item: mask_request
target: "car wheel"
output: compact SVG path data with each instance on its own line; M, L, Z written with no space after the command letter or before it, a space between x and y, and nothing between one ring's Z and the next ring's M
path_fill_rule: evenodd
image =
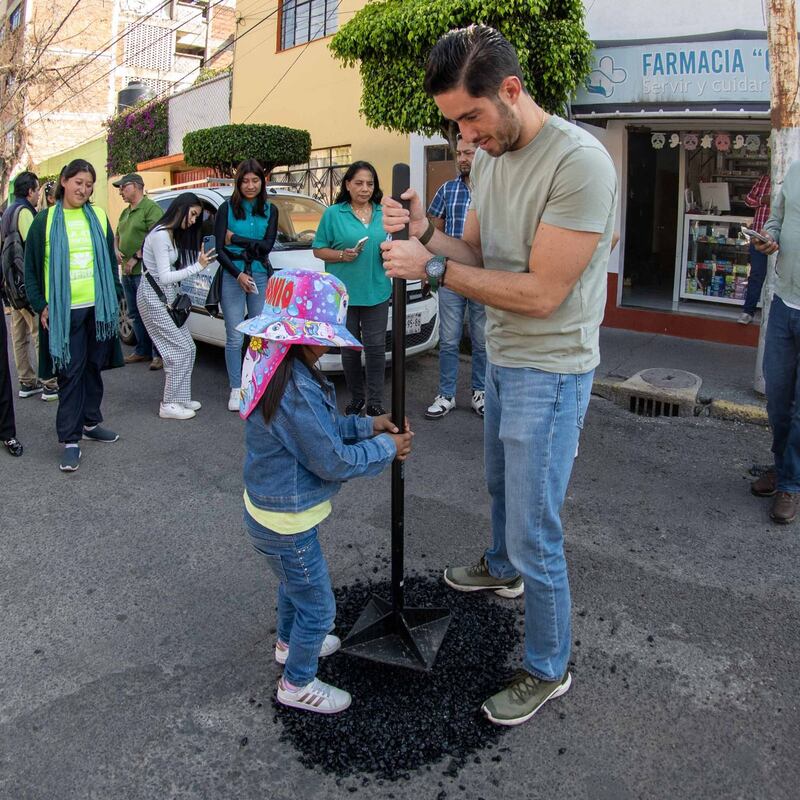
M136 344L136 337L134 333L131 319L128 313L127 300L124 298L119 301L119 314L118 323L119 337L124 344L132 346Z

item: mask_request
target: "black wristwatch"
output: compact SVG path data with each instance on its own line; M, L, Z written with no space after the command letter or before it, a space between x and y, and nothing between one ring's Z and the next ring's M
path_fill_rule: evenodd
M428 283L432 291L436 292L440 286L444 286L444 277L446 269L446 259L442 256L434 256L426 263L425 270Z

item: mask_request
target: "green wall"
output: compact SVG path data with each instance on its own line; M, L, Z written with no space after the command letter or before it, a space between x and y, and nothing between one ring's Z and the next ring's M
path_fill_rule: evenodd
M92 201L104 209L108 209L108 178L106 170L107 154L107 146L105 134L102 134L95 139L42 161L32 170L39 175L57 175L65 165L75 158L81 158L90 162L95 168L97 175Z

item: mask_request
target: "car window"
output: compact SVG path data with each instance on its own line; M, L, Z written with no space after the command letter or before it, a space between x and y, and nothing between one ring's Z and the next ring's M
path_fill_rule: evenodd
M325 209L323 205L309 198L295 197L284 195L271 195L269 199L275 205L279 212L278 235L277 240L279 244L291 248L310 248Z

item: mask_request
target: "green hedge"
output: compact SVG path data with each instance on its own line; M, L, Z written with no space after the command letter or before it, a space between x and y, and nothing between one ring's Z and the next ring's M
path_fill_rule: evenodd
M118 175L134 172L140 162L168 155L168 129L167 100L163 99L145 103L127 110L106 121L108 131L107 142L108 153L107 160L107 170L109 175Z
M311 139L308 131L274 125L258 124L230 124L187 133L183 140L184 159L188 166L213 168L222 176L231 176L240 162L246 159L255 158L260 162L266 172L270 173L276 166L306 163L310 157Z

